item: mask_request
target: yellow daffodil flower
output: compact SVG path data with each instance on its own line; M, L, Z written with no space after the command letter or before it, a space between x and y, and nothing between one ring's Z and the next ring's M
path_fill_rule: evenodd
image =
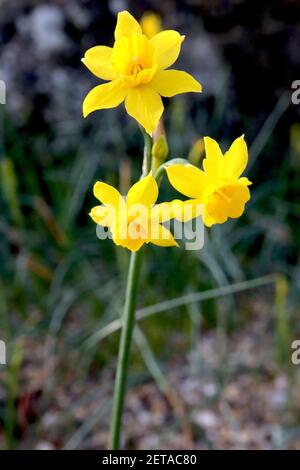
M178 245L170 231L161 224L175 218L185 222L199 215L200 209L196 205L194 201L182 201L176 200L155 205L158 195L158 186L154 177L150 174L132 186L128 193L126 198L123 198L117 189L103 182L97 182L94 186L94 196L102 202L102 205L92 208L90 215L94 222L103 227L108 227L111 232L113 241L117 245L127 248L132 251L136 251L140 249L144 243L152 243L159 246L165 247Z
M190 198L197 198L203 205L204 209L203 218L205 225L209 227L215 224L223 223L230 218L236 218L242 215L246 203L250 198L250 192L248 186L252 183L245 177L241 176L246 167L248 160L248 151L243 135L233 142L230 148L224 155L216 141L208 137L204 138L206 157L203 162L204 172L192 165L172 165L167 168L168 177L173 187L181 193Z
M97 86L90 91L83 102L83 113L86 118L92 111L119 106L125 99L125 106L127 113L139 122L145 129L147 133L151 134L155 131L164 109L161 96L170 97L180 93L201 91L201 85L190 75L184 71L172 70L165 70L175 62L178 57L184 37L177 32L172 30L161 31L149 40L143 33L140 24L126 11L121 11L118 16L115 32L115 42L113 47L101 46L95 46L87 51L82 61L91 72L98 77L109 82Z
M140 23L142 30L143 34L149 39L150 39L154 36L161 31L162 21L161 22L161 17L157 14L153 12L149 11L148 11L143 14L143 15L140 21Z

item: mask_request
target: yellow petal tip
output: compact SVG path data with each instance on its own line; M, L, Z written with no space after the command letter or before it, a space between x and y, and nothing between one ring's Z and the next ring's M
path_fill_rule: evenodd
M123 11L118 12L117 16L119 19L119 17L128 15L130 13L126 10L121 10Z
M202 86L196 79L197 86L195 83L195 88L194 92L196 92L201 93L202 91Z
M85 111L83 108L82 114L83 112L83 117L86 118L90 113L91 112Z
M97 197L95 193L96 193L97 187L98 186L102 184L100 182L96 182L93 187L93 193L95 197Z

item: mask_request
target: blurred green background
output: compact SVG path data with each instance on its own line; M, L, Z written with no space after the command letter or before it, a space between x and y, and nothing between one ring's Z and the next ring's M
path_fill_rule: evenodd
M7 365L0 365L0 448L61 449L97 449L106 447L119 335L119 316L122 310L128 252L96 237L95 226L87 214L95 202L92 191L94 181L103 180L119 187L124 194L140 173L143 141L136 124L121 108L95 113L84 121L81 110L83 97L98 81L79 62L86 49L97 44L112 44L117 12L127 8L138 20L146 10L160 14L164 29L176 29L187 36L177 66L193 74L203 84L203 95L182 95L166 101L165 122L171 157L187 157L202 161L197 141L207 134L221 142L223 149L244 132L251 153L247 175L252 182L252 197L242 217L206 231L204 248L198 252L147 247L139 297L138 326L135 332L125 416L123 444L126 448L173 449L243 449L300 448L300 367L291 364L291 342L300 338L299 305L300 267L299 261L300 107L291 101L292 82L300 78L300 6L298 1L202 0L131 1L69 0L2 0L0 24L0 78L7 86L7 105L0 105L1 126L0 141L0 339L7 343ZM167 180L161 190L162 201L174 195Z

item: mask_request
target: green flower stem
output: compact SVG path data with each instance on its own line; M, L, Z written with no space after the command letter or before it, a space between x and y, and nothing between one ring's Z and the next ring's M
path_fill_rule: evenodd
M144 152L143 167L142 176L146 176L151 170L152 150L152 139L150 135L142 128L141 128L144 139Z
M115 386L110 441L110 450L117 450L120 446L121 425L126 387L126 382L131 343L135 321L136 302L142 257L142 248L140 250L131 254L130 262L127 281L126 295L123 319L123 327L120 340L119 353L116 377Z
M115 384L110 439L109 446L111 450L117 450L120 446L121 428L126 388L126 383L129 359L132 339L135 322L136 303L138 288L142 259L142 248L139 251L131 253L127 282L125 302L123 318L123 326L120 339L119 352ZM151 171L152 147L152 139L141 126L141 130L144 138L144 155L142 176L146 176Z
M132 339L135 322L136 301L142 260L142 248L140 250L131 254L130 262L127 280L126 294L123 318L123 326L120 339L119 352L114 392L113 407L110 438L109 446L111 450L119 449L120 444L122 417L125 398L127 373ZM151 171L152 149L152 139L150 135L146 133L144 129L141 129L144 137L144 149L143 176L147 175Z
M157 183L160 183L160 181L164 174L166 169L166 165L164 164L163 164L159 166L156 171L154 175L155 180L156 178Z

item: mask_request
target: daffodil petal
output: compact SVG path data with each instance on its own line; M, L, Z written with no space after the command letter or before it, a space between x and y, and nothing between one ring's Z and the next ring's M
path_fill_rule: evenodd
M222 177L224 158L222 152L218 143L213 139L209 137L204 137L204 141L205 147L206 157L203 162L203 166L204 170L210 179L216 180Z
M126 96L128 90L124 83L119 79L112 80L114 81L97 86L90 91L86 97L83 103L83 114L85 118L92 112L102 109L113 108L117 106L123 102Z
M157 90L159 94L165 97L171 97L178 94L182 93L191 92L201 92L202 88L201 84L197 81L189 74L183 71L173 70L163 70L155 75L152 83L153 87Z
M157 92L149 86L138 86L130 89L125 100L125 106L128 114L138 121L145 129L147 133L152 134L156 129L160 118L163 112L163 104L161 98Z
M207 177L203 171L199 169L192 165L169 165L166 170L169 180L172 186L179 192L183 194L188 197L202 200L207 183Z
M174 218L176 213L177 213L182 210L183 202L184 201L178 200L172 200L174 201L159 203L161 204L157 204L152 208L151 213L151 218L154 222L161 223L166 222Z
M121 38L121 37L128 36L135 34L141 34L142 32L141 26L129 12L125 10L126 11L123 11L118 13L117 24L116 26L114 36L115 34L115 40L117 40Z
M172 30L167 30L160 32L153 37L152 37L150 41L155 48L157 54L156 58L159 68L163 70L171 66L177 59L180 53L181 45L185 37L181 35L176 31Z
M187 222L203 214L203 204L197 199L190 199L186 201L175 200L168 202L164 202L156 205L152 208L151 213L151 218L154 223L163 223L175 218L179 221L183 222Z
M145 241L140 239L135 240L129 239L128 241L127 239L127 244L126 248L133 252L140 250L140 248L144 245Z
M138 251L144 244L145 242L145 240L141 239L130 239L132 238L121 239L116 236L115 237L114 233L112 238L114 242L117 246L122 246L120 247L126 248L131 251L134 252Z
M198 199L190 199L188 200L183 202L182 209L179 213L175 213L175 218L180 221L183 222L187 222L193 219L198 217L204 213L204 204Z
M85 55L82 61L87 68L96 76L104 80L112 80L117 77L117 74L113 67L111 60L113 49L109 47L105 46L96 46L86 51Z
M237 182L240 184L248 186L252 185L252 182L246 177L241 177L243 178L239 178Z
M248 152L247 145L244 139L243 135L234 141L229 149L224 156L224 177L232 179L237 179L242 174L246 167L248 162Z
M106 183L102 182L96 182L93 189L94 194L97 199L105 205L112 207L118 211L124 208L125 204L124 200L117 189L110 185Z
M89 215L96 224L106 227L110 227L113 224L114 216L115 215L113 210L112 209L111 211L109 207L101 206L96 206L91 209L91 211Z
M165 227L163 225L157 224L156 226L150 227L152 228L149 240L152 244L163 247L177 246L178 248L178 244L169 230Z
M156 201L158 196L158 186L155 179L152 175L148 175L140 180L132 186L128 193L126 202L128 207L133 206L131 205L139 204L143 205L148 208L153 205Z
M213 217L209 214L206 206L205 205L203 219L204 225L208 227L212 227L213 225L217 223Z

